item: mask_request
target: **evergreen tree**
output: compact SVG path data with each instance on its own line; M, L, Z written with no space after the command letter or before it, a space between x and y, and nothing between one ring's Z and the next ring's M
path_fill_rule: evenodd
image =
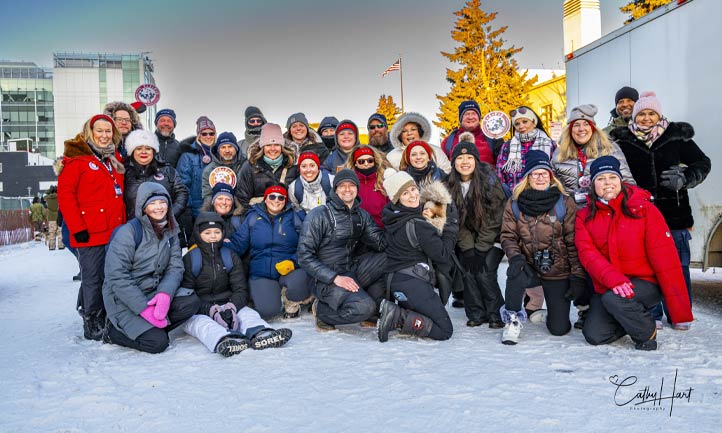
M440 53L453 63L457 63L462 67L456 70L447 69L447 81L452 85L449 93L444 96L436 95L440 103L440 111L434 124L449 133L458 126L458 106L462 101L472 99L478 103L483 115L490 111L498 110L506 112L528 103L527 93L537 79L528 80L526 71L520 75L514 55L522 51L521 47L506 47L502 35L507 30L506 26L493 30L491 23L498 13L486 13L481 8L480 0L469 0L462 9L454 13L458 18L451 33L452 39L460 44L452 53Z
M634 0L624 6L620 7L620 11L626 14L629 14L629 18L624 23L628 24L635 20L640 18L652 11L660 7L672 2L672 0Z
M392 96L381 95L379 99L377 108L376 112L383 114L386 118L389 129L394 125L399 115L402 114L400 109L394 101Z

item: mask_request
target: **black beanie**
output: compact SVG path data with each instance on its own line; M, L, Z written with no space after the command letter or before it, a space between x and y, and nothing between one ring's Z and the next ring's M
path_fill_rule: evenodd
M451 160L452 167L457 157L463 154L471 154L475 158L477 162L480 162L480 158L478 150L474 142L467 141L465 135L469 133L463 133L460 137L460 142L453 148Z
M245 111L245 123L247 128L257 129L259 132L261 126L267 123L267 121L263 114L259 108L254 106L248 106ZM262 121L261 125L256 125L252 126L248 125L248 120L254 117L260 117Z
M637 90L628 86L624 86L618 90L615 96L615 105L622 99L626 98L634 101L636 103L639 98L639 94Z
M342 182L346 181L350 181L355 184L358 189L360 186L360 182L356 173L352 170L346 168L339 171L335 176L333 182L333 190L335 191L338 185Z

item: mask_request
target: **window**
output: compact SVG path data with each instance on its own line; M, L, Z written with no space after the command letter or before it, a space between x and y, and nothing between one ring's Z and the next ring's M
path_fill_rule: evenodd
M0 173L2 173L2 163L0 163ZM1 192L1 188L0 190Z
M0 182L0 192L3 192L3 182Z

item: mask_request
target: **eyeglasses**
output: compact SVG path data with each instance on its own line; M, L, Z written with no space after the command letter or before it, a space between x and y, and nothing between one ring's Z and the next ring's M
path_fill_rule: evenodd
M542 172L531 173L529 176L534 179L544 178L548 178L550 175L550 173L546 170Z
M510 116L513 117L514 117L518 114L526 114L528 110L526 107L520 107L517 109L515 109L510 112Z
M259 125L263 123L264 122L260 119L254 118L256 119L250 119L246 122L250 125Z
M370 130L381 129L386 127L386 125L382 124L377 124L373 125L369 125L368 129Z
M201 134L200 135L204 137L215 136L215 132L201 132Z
M270 194L266 197L269 199L273 201L285 201L287 197L281 194Z
M360 158L355 161L355 163L358 165L373 165L375 162L373 158Z
M113 118L114 122L117 123L129 124L131 123L131 119L129 118Z

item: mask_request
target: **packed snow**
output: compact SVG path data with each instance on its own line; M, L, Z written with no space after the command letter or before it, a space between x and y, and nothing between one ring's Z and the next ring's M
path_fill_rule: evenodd
M34 242L0 248L0 361L1 369L0 432L318 432L475 432L498 431L572 432L646 431L718 432L722 416L722 317L695 305L696 320L688 333L665 327L658 335L659 349L654 352L637 352L628 336L609 346L590 347L578 329L563 337L551 337L543 325L525 324L518 346L500 345L500 331L485 327L467 328L463 310L449 307L456 332L446 343L392 335L388 343L378 343L374 330L350 326L328 333L317 332L308 312L299 319L271 321L271 326L292 328L294 335L284 348L259 351L248 350L228 359L212 353L180 329L173 332L171 346L163 354L151 355L83 339L81 319L74 310L78 284L70 281L78 266L68 251L49 251L43 244Z

